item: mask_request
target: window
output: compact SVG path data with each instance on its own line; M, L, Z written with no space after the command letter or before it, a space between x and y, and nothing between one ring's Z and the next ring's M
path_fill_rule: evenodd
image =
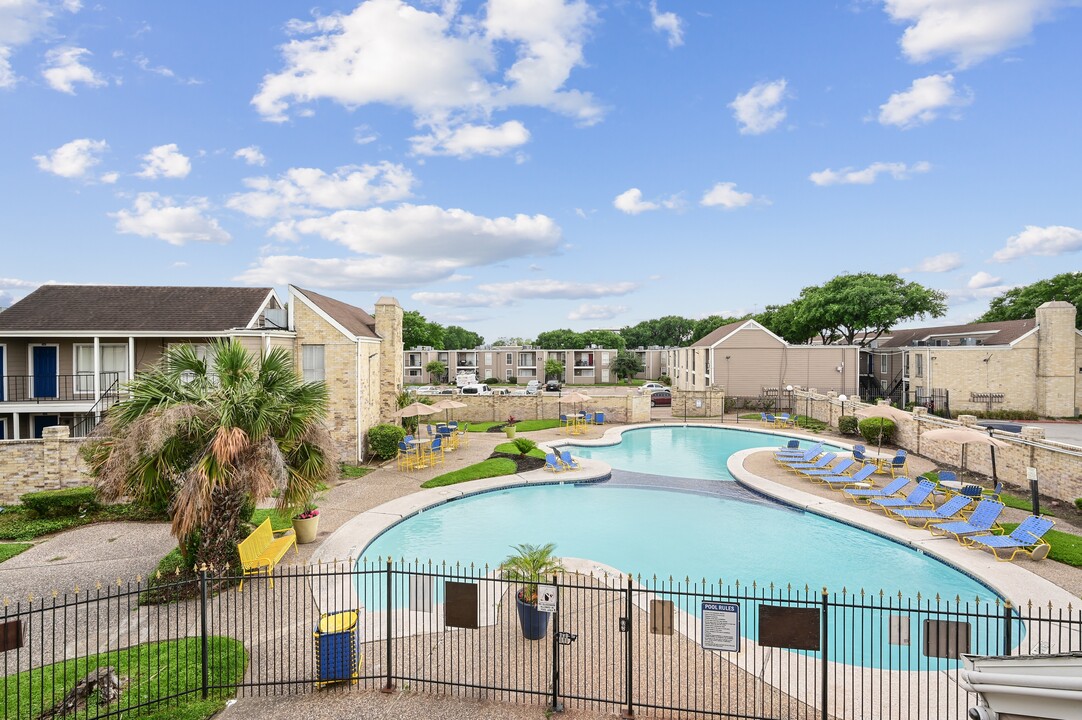
M923 355L917 354L915 357L915 377L923 377Z
M505 365L509 366L513 365L513 353L510 353L510 352L505 354Z
M128 348L127 344L99 344L100 356L101 390L107 390L115 381L121 384L127 382ZM74 345L74 359L75 391L79 393L93 393L94 389L94 346L89 344Z
M514 377L514 372L513 368L508 367L510 368L506 368L505 373L505 378L509 380L512 377Z
M487 366L491 366L493 354L490 351L489 353L485 353L485 363L483 363Z
M885 374L889 374L889 356L885 354L881 356L881 373L885 375Z
M302 374L304 382L325 381L324 345L302 345Z

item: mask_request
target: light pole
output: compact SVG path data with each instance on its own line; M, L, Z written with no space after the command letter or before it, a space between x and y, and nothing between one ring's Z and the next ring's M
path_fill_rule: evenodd
M845 417L845 403L848 398L846 394L840 394L838 397L841 403L841 417ZM839 422L840 425L840 419Z
M793 392L794 387L790 384L785 387L788 396L788 410L790 413L794 413ZM795 424L795 417L794 419L794 426Z

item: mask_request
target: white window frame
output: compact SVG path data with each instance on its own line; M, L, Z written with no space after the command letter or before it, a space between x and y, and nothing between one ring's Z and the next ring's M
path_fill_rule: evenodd
M301 344L301 354L302 378L304 382L325 382L326 378L326 353L324 344ZM305 349L310 349L319 348L320 352L321 368L317 369L320 377L310 377L308 373L316 374L317 368L306 368L305 364L306 358Z
M889 374L889 357L886 353L881 356L881 362L880 373L884 375Z
M94 392L93 343L74 343L72 347L72 374L76 379L86 375L90 380L89 389L81 389L82 382L73 382L73 395L92 396ZM102 343L98 342L99 354L97 366L101 375L107 372L118 372L105 369L104 356L106 348L123 348L124 368L119 374L121 383L127 382L130 376L130 370L128 366L128 343ZM80 348L90 348L91 368L87 371L79 370L79 352ZM102 391L108 390L102 381L101 386Z
M923 354L917 353L915 356L915 377L922 378L924 377L923 370L923 362L924 358Z
M515 353L511 352L506 352L505 355L505 365L510 367L514 365L513 354Z
M510 380L510 378L514 376L518 377L514 375L514 368L508 366L505 370L505 379Z

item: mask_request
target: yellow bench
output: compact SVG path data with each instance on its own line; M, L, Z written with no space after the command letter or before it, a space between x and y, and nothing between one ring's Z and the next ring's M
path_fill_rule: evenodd
M269 518L266 518L250 535L238 544L239 553L243 570L242 580L238 590L243 593L244 578L250 575L266 574L270 580L270 587L274 586L273 569L292 545L295 553L299 554L296 544L296 538L293 533L279 538L274 537L275 533L292 532L292 530L273 530Z

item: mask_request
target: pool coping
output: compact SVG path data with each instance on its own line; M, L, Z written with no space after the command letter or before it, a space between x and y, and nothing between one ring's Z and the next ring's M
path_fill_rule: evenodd
M728 470L737 483L777 502L853 526L899 543L942 562L986 586L1018 607L1030 602L1064 607L1079 600L1066 590L1016 564L996 561L991 554L965 548L951 538L931 536L926 530L910 527L886 517L880 517L848 504L810 494L763 478L744 468L744 461L749 455L774 448L765 446L737 451L728 459ZM555 473L543 469L423 490L389 501L355 516L338 528L316 549L310 560L311 566L357 562L371 542L392 527L421 512L463 498L487 492L534 485L602 482L610 477L612 468L605 462L580 458L581 469ZM609 428L600 439L584 440L559 438L538 444L544 450L570 446L606 446L618 444L625 432L646 428L669 427L721 428L803 440L820 440L822 436L766 429L736 427L726 424L701 422L644 423ZM851 449L852 444L832 438L830 444ZM354 598L340 598L349 603Z

